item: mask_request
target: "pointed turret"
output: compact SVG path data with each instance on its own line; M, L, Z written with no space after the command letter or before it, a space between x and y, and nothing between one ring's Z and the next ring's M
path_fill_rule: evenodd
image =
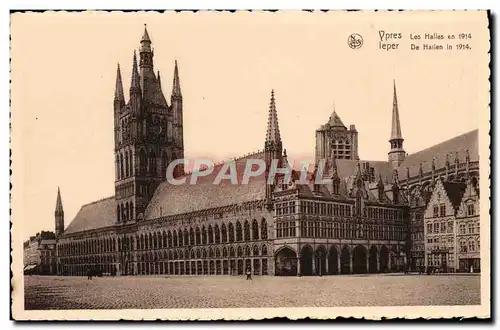
M405 150L403 148L403 142L404 140L401 132L401 128L399 116L399 112L397 98L396 86L394 80L393 101L392 118L391 135L389 140L391 148L388 154L389 158L389 162L394 169L396 168L404 161L406 154Z
M333 153L332 151L332 156L330 161L331 163L331 174L332 190L332 194L336 196L340 195L339 194L340 178L338 174L337 162L335 156L334 158Z
M178 68L177 60L175 60L174 73L172 89L172 97L176 96L177 97L182 97L179 75Z
M144 31L143 35L141 39L141 43L143 42L147 42L151 43L151 40L148 33L147 28L147 24L144 24Z
M145 23L144 25L144 32L140 42L140 48L141 56L143 52L144 53L150 53L152 52L151 47L151 40L148 33L147 28ZM141 65L143 64L142 61L142 56L141 57ZM147 64L151 64L153 63L149 63Z
M55 212L55 233L56 237L63 233L64 229L64 213L62 201L59 187L58 187L56 203Z
M134 52L133 59L133 63L131 79L130 92L130 109L133 114L137 114L140 112L141 106L142 92L139 73L137 63L137 58L135 50Z
M392 200L394 204L398 204L399 202L399 190L400 192L399 185L399 174L397 169L394 169L393 173L392 192Z
M120 102L118 103L123 105L126 103L125 102L122 79L121 74L120 65L118 62L117 69L116 82L115 91L114 102Z
M138 69L136 52L134 49L133 61L132 74L131 82L130 93L134 92L132 91L137 91L141 89L140 82L140 77Z
M377 183L378 199L381 202L385 201L384 200L385 186L382 177L381 173L379 173L379 178Z
M281 140L279 127L277 114L275 102L274 91L273 89L271 92L271 97L269 110L267 127L266 138L266 145L271 144L277 146L281 146ZM281 154L281 149L280 152Z

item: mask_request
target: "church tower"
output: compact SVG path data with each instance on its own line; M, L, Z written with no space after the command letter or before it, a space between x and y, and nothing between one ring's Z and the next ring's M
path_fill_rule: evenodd
M181 91L179 75L178 66L177 61L175 61L173 82L172 87L171 102L171 106L173 117L173 143L174 159L180 159L184 158L183 123L183 99ZM178 166L179 169L176 168L176 175L180 175L184 174L183 164Z
M146 27L140 42L139 55L139 64L135 50L133 57L131 80L129 94L129 102L125 101L120 70L118 65L114 101L115 147L116 174L115 179L116 222L122 224L140 220L154 192L158 186L166 177L166 168L171 161L179 156L180 152L174 138L174 108L169 106L163 93L160 78L154 73L153 51L149 34Z
M321 126L316 132L316 141L315 160L316 164L320 159L327 159L332 155L337 159L344 159L359 160L358 151L358 134L355 125L350 125L349 129L345 126L336 111L334 106L333 112L327 123Z
M393 169L395 169L404 161L406 153L403 147L403 142L404 140L401 131L401 127L400 123L398 106L396 89L395 80L394 82L393 101L392 120L391 135L389 140L391 148L388 154L388 161Z
M274 159L280 160L279 161L278 167L281 167L282 151L282 140L281 140L276 107L274 93L274 89L271 92L271 97L269 111L267 127L265 144L264 151L265 155L266 171L266 181L268 176L271 163ZM269 208L272 204L272 192L274 188L274 185L266 184L266 199Z
M58 186L56 205L55 210L55 236L57 237L63 233L64 231L65 226L64 219L64 212L61 197L60 190Z

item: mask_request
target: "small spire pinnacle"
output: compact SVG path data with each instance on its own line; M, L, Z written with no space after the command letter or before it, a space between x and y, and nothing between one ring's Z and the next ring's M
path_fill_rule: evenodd
M140 78L138 70L137 61L136 51L134 50L133 60L132 77L131 81L131 85L130 89L132 90L136 89L140 89Z
M393 174L393 183L397 185L399 182L399 174L397 169L394 169Z
M172 96L182 96L180 84L179 74L178 69L178 65L177 60L175 60L174 73L172 89Z
M341 127L346 128L342 121L336 112L335 101L333 104L333 111L329 119L328 123L330 126L337 127Z
M379 172L379 176L377 186L378 187L380 188L381 186L383 189L384 185L384 184L381 172Z
M123 101L125 100L124 96L122 79L121 74L120 65L118 62L117 68L116 83L114 100L117 101Z
M331 157L330 155L331 163L331 168L332 178L337 179L339 179L338 173L337 162L333 149L331 151Z
M62 213L64 212L63 209L62 201L60 192L60 188L58 186L57 196L55 212L58 213Z
M393 80L393 103L392 120L391 135L390 140L403 140L401 129L399 114L396 89L395 80Z
M275 102L274 90L272 90L271 93L271 97L269 110L267 130L266 137L266 142L282 143L281 142L281 140L279 127L277 114Z
M141 43L143 42L147 42L151 43L151 40L148 33L147 29L147 25L145 22L144 27L144 31L143 35L141 39Z
M162 88L161 83L160 72L158 69L157 76L158 85L161 91Z

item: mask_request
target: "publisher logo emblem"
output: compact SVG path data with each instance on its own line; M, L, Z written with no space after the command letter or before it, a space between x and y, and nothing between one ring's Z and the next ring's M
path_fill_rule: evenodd
M363 44L363 39L361 35L357 33L352 33L348 38L348 44L350 48L355 49L361 48L361 47Z

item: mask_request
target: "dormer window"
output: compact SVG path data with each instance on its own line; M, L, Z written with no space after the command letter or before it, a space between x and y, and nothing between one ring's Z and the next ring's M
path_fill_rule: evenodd
M475 209L474 204L468 204L467 207L467 215L470 216L474 216L475 214Z

